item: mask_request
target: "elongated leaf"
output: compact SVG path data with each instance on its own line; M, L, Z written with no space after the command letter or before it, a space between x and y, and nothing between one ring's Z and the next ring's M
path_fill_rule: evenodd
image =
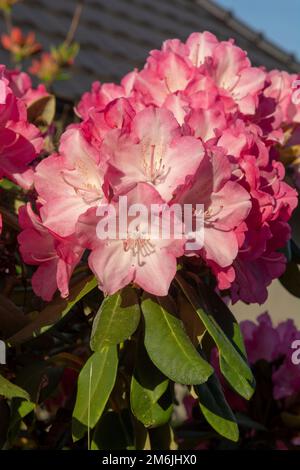
M4 295L0 294L0 329L2 338L6 338L18 331L26 325L29 321L27 317L12 301Z
M139 421L136 419L133 420L134 440L134 446L136 450L151 450L151 445L149 433L148 429Z
M239 412L238 411L235 415L237 422L239 426L247 429L253 429L261 431L267 431L267 428L261 424L251 419L249 416Z
M132 377L130 396L131 409L136 418L147 427L154 427L159 426L169 421L172 413L172 401L166 392L168 388L169 381L153 364L150 360L144 348L140 347L138 351L138 362Z
M114 411L109 411L104 414L96 425L93 435L91 447L91 450L118 450L133 449L134 443L133 430L129 410L125 409L118 413Z
M19 370L16 376L16 384L28 393L32 402L36 403L48 397L56 388L61 378L63 371L63 367L54 367L50 365L50 361L44 360L35 360Z
M8 447L8 436L7 438L10 421L10 407L6 400L0 400L0 414L1 418L0 423L0 449L4 451L4 445L7 449ZM24 400L22 402L26 403ZM5 445L6 442L6 447Z
M116 377L118 361L116 346L106 346L99 351L94 352L81 371L78 380L78 385L76 401L73 416L73 434L76 439L81 438L87 428L93 428L100 418L107 402L114 385Z
M245 347L239 326L234 317L228 308L216 294L203 285L197 295L193 288L189 286L185 280L178 273L176 278L180 287L192 305L218 347L220 354L220 359L223 358L227 365L230 365L230 374L228 378L226 374L229 370L228 367L221 367L222 372L236 391L249 400L253 393L255 381L251 370L247 363ZM244 387L238 388L233 384L242 385L243 382Z
M101 349L105 345L116 345L128 339L135 331L138 325L140 318L140 309L137 296L135 290L128 286L117 293L104 299L104 300L94 320L91 336L91 349L95 351Z
M59 320L63 318L71 309L74 305L93 289L97 286L97 279L93 276L88 276L88 277L77 282L70 288L70 294L68 299L63 299L59 297L55 299L45 307L45 309L40 312L37 318L14 335L8 339L8 343L13 346L24 342L45 332L55 324Z
M299 247L294 240L290 240L289 245L290 243L291 259L292 261L299 265L300 263L300 249Z
M31 399L30 398L27 392L18 386L13 384L2 376L1 374L0 376L0 395L5 397L6 398L11 399L15 397L23 398L24 399L29 401Z
M289 262L287 265L286 270L282 276L279 279L282 285L293 295L298 298L300 298L300 270L298 265L294 262Z
M220 355L219 360L220 365L220 369L222 373L234 390L238 392L241 396L249 400L253 394L253 388L246 378L241 375L230 365L228 363L222 355Z
M213 374L205 384L194 386L194 388L199 398L199 402L202 413L211 426L221 435L226 438L235 442L239 439L239 432L235 417L225 398L219 381L215 373Z
M151 445L151 449L155 451L156 450L160 451L163 450L169 450L167 451L177 450L178 446L175 440L174 436L174 432L169 424L165 424L165 425L155 428L149 430L150 441Z
M187 333L193 344L197 348L200 343L203 336L206 331L206 329L195 310L186 297L182 292L179 292L176 302L178 306L178 311L179 317L183 323Z
M174 308L169 298L156 298L152 296L146 296L142 302L142 310L145 320L145 346L150 358L156 366L160 370L173 381L184 384L199 384L206 381L213 371L212 367L199 355L186 333L180 321L174 314Z
M48 95L40 98L32 103L28 108L28 119L33 123L38 126L47 126L51 124L55 116L56 102L55 95Z
M16 436L19 431L22 420L35 409L35 405L33 402L24 400L16 397L12 400L11 405L10 421L9 425L8 434L8 439L12 443Z
M299 431L300 427L300 417L298 414L294 414L289 412L283 411L280 416L284 424L287 428L298 429Z

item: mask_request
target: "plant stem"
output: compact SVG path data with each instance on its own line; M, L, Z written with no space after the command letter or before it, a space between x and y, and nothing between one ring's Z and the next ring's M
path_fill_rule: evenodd
M12 19L11 10L9 9L5 9L3 12L5 23L7 31L7 32L10 36L12 29L13 25L12 24Z
M84 0L78 0L73 16L70 27L67 34L64 44L66 46L70 46L74 38L76 31L78 27L84 4Z

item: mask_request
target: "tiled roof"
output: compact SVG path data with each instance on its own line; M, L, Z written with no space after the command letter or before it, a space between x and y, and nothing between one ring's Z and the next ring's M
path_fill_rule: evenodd
M57 83L55 91L60 95L74 100L84 91L88 89L93 80L108 81L117 81L127 72L136 67L142 67L149 50L160 47L162 41L168 38L178 37L184 39L193 31L209 30L222 39L234 38L241 47L247 50L254 64L268 67L285 69L289 71L300 71L300 65L293 56L286 53L236 19L227 11L208 0L86 0L78 29L75 38L80 44L81 50L76 60L72 81ZM14 7L14 23L26 31L33 30L37 33L38 40L46 47L57 44L65 38L77 0L26 0ZM0 61L6 61L5 53L1 50ZM0 19L0 30L4 31L4 23Z

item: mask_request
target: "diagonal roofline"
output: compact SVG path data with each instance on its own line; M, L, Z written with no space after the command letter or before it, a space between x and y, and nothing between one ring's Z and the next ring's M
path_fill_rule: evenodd
M191 0L193 3L198 5L217 18L222 21L235 32L243 36L247 41L251 42L254 46L270 56L271 57L285 64L288 69L295 72L300 72L300 63L294 54L287 52L266 38L263 33L254 30L241 20L236 18L232 11L224 8L211 0Z

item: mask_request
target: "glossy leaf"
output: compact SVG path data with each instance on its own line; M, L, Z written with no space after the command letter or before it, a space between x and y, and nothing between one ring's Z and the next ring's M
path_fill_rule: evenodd
M105 298L94 320L91 336L91 349L95 351L101 349L105 345L116 345L128 339L135 331L139 323L140 317L140 310L137 295L134 289L128 286L117 293L111 296Z
M118 361L116 346L105 346L99 351L94 352L81 371L78 380L78 385L76 401L73 416L73 434L75 439L83 437L86 428L93 428L101 417L114 385L116 377Z
M134 441L134 445L135 449L140 450L151 450L151 445L149 433L148 429L139 421L137 419L133 419Z
M289 221L289 225L291 226L292 232L292 239L296 246L299 247L300 247L300 226L299 222L300 218L300 210L299 203L298 205L293 212L291 219Z
M21 368L18 372L15 380L16 384L26 391L29 395L32 402L37 403L49 397L50 394L57 388L63 373L63 367L55 367L47 360L36 360L27 364L26 367Z
M201 411L208 422L219 434L226 438L235 442L239 439L239 432L235 417L225 398L219 381L216 375L214 373L205 384L194 386L194 388L199 398L199 403Z
M25 326L29 321L27 317L20 308L15 305L13 301L4 295L0 294L0 329L2 338L6 338L25 327Z
M49 126L52 122L55 116L56 104L56 100L54 95L49 94L38 99L33 102L28 108L28 119L33 123L38 126Z
M225 359L221 354L219 360L220 365L220 369L225 378L235 391L236 391L243 397L248 400L252 397L253 393L253 387L245 377L237 372Z
M179 292L176 302L178 306L178 313L180 318L183 323L189 337L196 348L200 344L206 329L193 307L182 292Z
M266 427L250 418L250 417L242 413L238 412L236 413L235 414L236 420L239 426L247 429L254 429L260 431L267 431Z
M24 399L29 401L30 399L29 394L24 390L20 387L12 383L5 378L1 375L0 376L0 395L6 398L11 399L15 397L23 398Z
M241 332L239 326L231 312L218 295L203 285L199 287L199 292L196 293L181 276L177 274L177 281L180 287L192 305L215 342L219 351L221 357L228 367L221 367L222 372L237 392L249 400L254 391L254 378L246 359L246 353ZM238 389L234 384L239 385ZM226 376L228 371L229 377Z
M56 298L45 307L33 321L11 337L9 338L8 343L13 346L24 342L36 336L45 332L66 315L70 311L73 306L93 289L97 286L97 279L93 276L89 276L78 281L71 287L68 299L63 299L60 297Z
M96 426L93 434L91 446L91 450L118 450L133 449L134 445L133 431L130 417L129 410L125 409L119 413L110 410L103 415Z
M30 401L26 401L20 398L14 398L11 403L10 422L9 421L8 437L11 442L13 441L17 434L19 430L22 420L29 414L33 411L35 407L34 403Z
M293 295L298 298L300 298L300 270L298 265L294 262L289 262L287 265L286 270L282 276L279 279L282 285Z
M166 423L165 425L149 430L150 441L152 450L156 451L169 450L167 451L177 450L177 444L175 440L174 433L170 425Z
M0 400L0 417L1 415L0 424L0 449L3 450L6 442L6 448L8 448L7 444L8 438L8 431L10 423L10 407L7 401L5 400ZM26 402L23 400L24 404L29 402Z
M159 426L169 421L173 410L172 401L167 392L169 381L153 364L150 360L144 348L140 347L138 351L137 365L132 376L130 396L131 409L136 418L147 427L154 427Z
M206 381L213 371L212 367L199 355L186 333L180 320L174 314L174 306L170 298L162 297L145 296L142 302L142 310L145 320L145 346L150 358L159 370L173 381L184 384L199 384Z

